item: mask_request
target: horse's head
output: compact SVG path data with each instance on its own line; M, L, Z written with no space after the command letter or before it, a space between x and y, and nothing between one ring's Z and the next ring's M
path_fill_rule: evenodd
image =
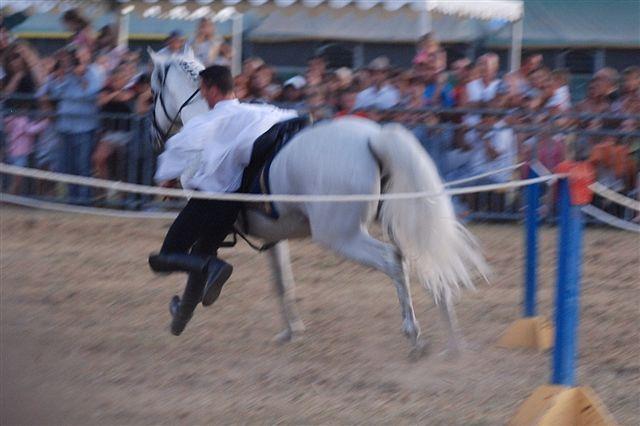
M147 49L153 64L153 70L151 76L151 89L153 93L152 140L155 146L160 149L175 129L194 116L207 110L206 104L199 95L199 81L198 74L204 67L190 54L179 56L169 57L155 52L151 49Z

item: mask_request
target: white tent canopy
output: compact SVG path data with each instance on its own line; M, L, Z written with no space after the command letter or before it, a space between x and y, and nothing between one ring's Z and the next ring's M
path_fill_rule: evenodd
M91 14L99 13L100 9L117 9L123 17L120 22L121 40L126 40L127 20L126 16L130 13L137 13L145 17L159 17L173 19L199 19L203 17L210 17L219 20L234 19L234 48L236 60L233 68L238 71L242 36L242 13L249 9L266 16L276 12L285 19L289 18L293 21L294 15L302 13L304 19L314 16L324 16L325 20L332 19L336 22L343 22L340 27L346 27L349 22L347 18L348 14L371 14L392 19L399 14L413 14L418 22L412 38L428 33L431 28L431 15L445 15L465 18L487 20L499 19L512 23L512 40L511 69L519 67L522 34L523 0L190 0L83 0L4 0L2 4L14 10L19 10L34 6L37 12L62 11L75 7L81 7ZM376 32L374 27L368 31L370 38ZM403 29L398 27L398 33L402 33ZM403 38L412 36L404 33Z
M523 2L519 0L190 0L64 0L4 0L2 5L14 10L21 10L31 6L40 12L46 12L54 9L65 10L75 7L109 7L113 5L120 6L128 12L135 11L149 16L158 15L169 18L184 19L197 19L214 14L226 7L232 6L241 11L248 9L265 9L303 7L314 9L330 8L337 11L353 8L365 11L378 8L391 12L409 9L415 12L428 12L477 19L500 19L512 22L520 20L523 15Z

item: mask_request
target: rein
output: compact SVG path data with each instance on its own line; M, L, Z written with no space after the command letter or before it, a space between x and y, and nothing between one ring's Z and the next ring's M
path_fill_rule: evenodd
M162 94L170 67L171 67L171 62L165 66L164 77L162 83L162 85L158 93L154 95L154 107L153 111L152 124L159 137L158 149L165 143L168 138L168 136L175 125L183 109L190 104L200 91L198 87L180 107L172 119L167 110ZM160 127L156 115L156 105L159 98L160 103L165 116L170 122L168 129L164 132Z

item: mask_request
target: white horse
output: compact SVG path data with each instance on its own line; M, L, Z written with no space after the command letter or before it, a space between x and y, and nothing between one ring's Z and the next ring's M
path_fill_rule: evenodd
M396 288L402 315L402 330L411 342L413 354L425 352L426 345L420 337L420 329L414 313L410 291L409 272L413 271L421 284L431 292L448 328L449 335L447 350L455 353L461 348L453 301L461 287L473 288L471 270L477 270L484 276L488 268L473 238L456 219L449 196L443 193L443 184L434 164L411 132L398 124L380 125L370 120L353 117L318 123L297 134L276 156L270 169L270 186L273 194L372 194L422 191L437 194L432 197L387 201L382 203L380 214L382 227L390 242L383 242L371 236L367 230L376 217L378 202L354 202L346 203L324 202L275 203L280 218L274 220L256 211L248 211L249 235L277 244L269 250L276 286L286 327L276 338L280 341L289 341L305 329L295 307L294 284L287 239L308 237L342 256L381 271L391 278ZM196 93L201 65L190 57L167 59L149 51L155 67L150 82L155 95L154 120L157 136L166 136L167 130L179 119L184 123L207 109L206 102Z

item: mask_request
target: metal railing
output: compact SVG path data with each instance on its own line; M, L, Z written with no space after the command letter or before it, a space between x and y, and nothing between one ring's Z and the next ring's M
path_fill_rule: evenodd
M428 124L415 120L405 124L415 135L436 164L441 175L449 180L467 177L473 173L465 170L452 170L447 158L453 148L456 132L473 129L481 131L511 129L517 134L533 135L542 131L553 134L571 134L581 137L597 138L605 135L640 138L640 131L624 132L613 129L588 130L577 128L563 128L546 125L506 125L499 127L477 125L473 126L449 121ZM115 119L125 122L130 139L116 148L109 162L110 179L152 186L158 153L154 152L150 139L150 117L136 114L101 114L97 117L101 122L106 119ZM523 197L519 190L511 190L474 194L456 199L455 203L469 220L520 220L523 216ZM173 209L183 204L182 200L160 200L148 195L126 194L109 194L94 192L89 203L93 205L132 210L158 210ZM426 108L419 110L409 110L399 109L382 111L387 115L420 114L451 116L451 114L493 114L505 116L515 111L438 108ZM23 185L22 194L56 201L69 202L68 190L42 192L36 184L27 180ZM45 117L53 118L52 125L59 117L56 113L37 110L16 111L6 108L0 102L0 117L4 118L17 114L25 114L35 120ZM619 206L610 205L596 197L595 204L618 217L629 219L633 217L634 212ZM609 119L622 120L629 118L640 120L640 116L579 114L569 113L579 119L605 117ZM3 161L5 161L8 143L3 126L0 130L0 139L3 149ZM37 141L36 149L29 159L29 166L36 167ZM525 170L515 170L514 178L524 177ZM102 132L98 129L94 143L100 141ZM8 183L6 177L3 181L3 191L7 189ZM546 211L547 218L553 218L554 211ZM537 150L533 147L532 153L535 160Z

